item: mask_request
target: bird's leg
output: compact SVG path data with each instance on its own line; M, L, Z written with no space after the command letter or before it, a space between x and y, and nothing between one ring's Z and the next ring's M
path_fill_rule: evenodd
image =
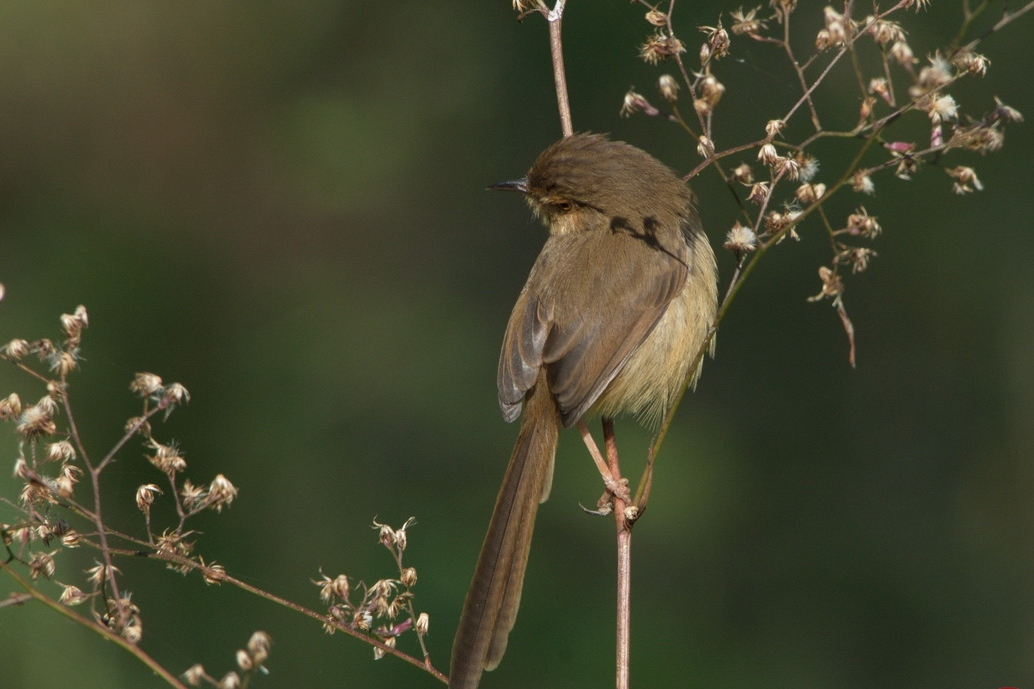
M612 458L612 464L608 467L608 462L603 456L585 423L581 421L577 421L577 427L586 446L596 465L608 492L601 498L600 503L610 503L612 495L627 502L629 498L628 481L620 477L620 473L615 477L611 467L617 471L617 452L613 437L613 422L609 419L604 419L604 432L607 445L608 458Z

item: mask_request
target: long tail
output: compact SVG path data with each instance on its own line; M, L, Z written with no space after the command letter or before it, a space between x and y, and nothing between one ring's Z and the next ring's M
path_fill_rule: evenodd
M542 376L527 399L524 418L501 486L460 619L452 650L449 689L476 689L483 671L495 669L504 654L509 634L516 620L538 505L549 496L557 441L559 417L555 402Z

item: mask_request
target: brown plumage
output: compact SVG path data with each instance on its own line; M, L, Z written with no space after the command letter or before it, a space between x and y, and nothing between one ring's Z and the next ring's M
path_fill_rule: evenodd
M498 372L499 401L505 418L511 422L525 409L520 431L501 487L460 620L452 652L449 689L475 689L484 669L493 670L501 660L516 617L538 504L548 497L559 426L570 427L592 412L609 418L627 412L653 425L700 370L690 371L695 354L705 339L717 309L716 262L685 184L667 167L640 149L599 135L579 134L554 143L538 157L525 179L493 186L522 192L551 232L514 307L503 341Z

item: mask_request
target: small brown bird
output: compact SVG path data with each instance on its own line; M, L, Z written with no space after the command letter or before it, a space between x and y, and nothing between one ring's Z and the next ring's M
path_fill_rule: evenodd
M716 260L692 204L692 193L673 171L641 149L594 134L577 134L554 143L539 156L525 178L490 187L524 192L533 211L548 226L549 236L516 303L505 332L498 370L499 402L507 422L524 415L465 602L453 646L449 689L475 689L484 670L494 669L501 660L517 614L538 504L549 495L559 426L570 427L593 412L607 418L629 412L648 424L657 423L688 382L695 382L700 370L689 370L717 314Z

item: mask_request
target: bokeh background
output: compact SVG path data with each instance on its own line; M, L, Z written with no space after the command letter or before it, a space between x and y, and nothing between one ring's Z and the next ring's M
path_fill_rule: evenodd
M107 449L139 406L127 389L135 371L152 371L188 386L193 401L155 431L160 440L179 440L196 483L224 472L241 490L231 510L197 519L199 552L245 580L316 608L318 571L372 581L393 574L370 521L419 520L409 533L408 560L419 572L417 604L431 615L431 659L445 671L454 626L516 428L501 422L493 390L497 349L510 307L545 235L516 197L484 193L485 184L520 176L540 149L559 136L543 21L516 22L508 2L194 1L181 2L37 0L0 6L0 283L0 341L58 335L58 315L85 303L91 319L73 392L82 434L97 455ZM753 275L722 328L717 357L682 410L661 457L650 510L635 532L633 674L637 686L901 688L923 686L975 689L1034 685L1034 239L1029 172L1034 141L1029 124L1009 127L1004 151L986 158L961 153L947 163L974 165L987 190L957 198L944 174L927 167L910 183L879 176L875 199L846 194L829 207L841 219L863 202L885 227L871 270L849 281L845 300L858 332L858 367L848 367L845 334L829 305L808 303L829 247L817 223L802 226L800 243L784 242ZM484 687L599 687L613 681L613 523L581 514L599 495L598 480L574 433L563 435L552 499L542 508L520 617L503 664ZM177 673L198 662L220 677L255 628L273 635L270 675L255 687L435 687L434 679L390 658L374 664L370 648L228 586L210 587L147 562L122 561L126 585L143 611L145 649ZM685 171L697 162L693 143L663 118L617 117L630 84L654 100L657 71L635 59L648 28L641 9L622 0L571 2L564 27L576 129L612 132ZM133 658L36 604L0 609L0 687L159 687ZM716 71L729 89L719 108L718 147L752 139L796 98L792 79L771 50L741 38ZM1031 19L1024 18L985 42L991 73L952 90L969 114L981 115L995 95L1030 115ZM158 475L132 444L105 478L111 520L126 529L141 529L132 491ZM961 3L945 0L906 20L913 48L921 58L949 40L960 23ZM712 173L694 182L712 242L719 247L736 209ZM823 102L830 126L848 128L858 105L851 75L841 72ZM677 16L687 40L736 5L710 0L680 4ZM626 421L619 436L632 475L649 436ZM842 142L819 149L823 181L832 181L853 147ZM94 554L61 554L56 580L79 583ZM11 367L2 367L0 393L42 394ZM802 37L819 28L822 3L800 1ZM17 456L13 431L0 438L4 466ZM18 489L5 468L0 493L13 499ZM724 286L733 261L719 251ZM922 141L922 124L901 134ZM0 522L17 518L0 503Z

